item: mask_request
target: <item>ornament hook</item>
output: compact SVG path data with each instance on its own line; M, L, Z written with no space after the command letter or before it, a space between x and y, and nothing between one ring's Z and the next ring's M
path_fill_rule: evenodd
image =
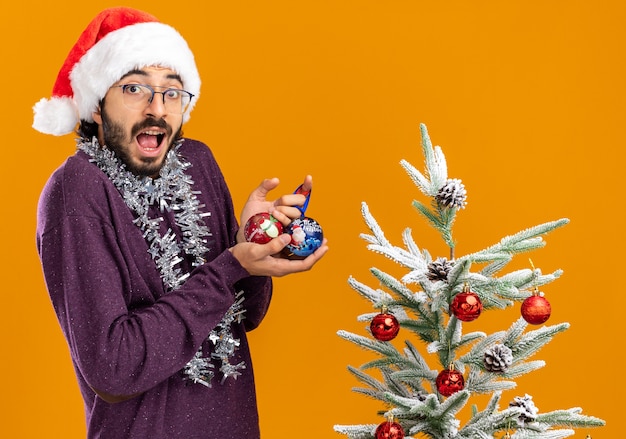
M307 191L303 190L303 186L301 183L296 189L293 193L296 194L304 195L306 198L304 204L301 206L296 206L300 211L303 217L308 206L312 191L312 188Z
M533 282L535 284L533 287L533 292L532 290L533 295L537 296L540 293L538 288L536 284L536 279L534 279ZM533 263L531 258L529 258L529 262L533 272L533 274L536 269Z

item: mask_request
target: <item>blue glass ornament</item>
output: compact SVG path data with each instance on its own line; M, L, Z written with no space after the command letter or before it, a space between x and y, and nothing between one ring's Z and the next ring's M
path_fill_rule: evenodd
M284 232L289 234L292 238L291 242L283 249L283 255L289 259L303 259L311 254L322 245L323 237L323 232L319 223L310 217L303 216L293 220L285 229Z

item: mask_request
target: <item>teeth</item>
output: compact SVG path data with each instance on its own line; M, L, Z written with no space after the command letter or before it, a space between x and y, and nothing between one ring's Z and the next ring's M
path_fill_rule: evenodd
M162 132L158 131L144 131L143 134L150 135L155 135L155 136L163 134Z

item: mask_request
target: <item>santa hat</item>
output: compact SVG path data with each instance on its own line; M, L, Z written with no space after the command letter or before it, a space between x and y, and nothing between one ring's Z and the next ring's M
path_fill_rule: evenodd
M173 28L160 22L154 17L141 11L124 7L106 9L97 15L83 32L69 53L59 73L53 88L51 100L44 98L33 107L34 113L33 128L45 134L62 135L72 133L81 119L93 123L92 113L97 110L99 103L112 85L133 69L140 69L147 66L160 66L174 70L182 79L184 89L195 95L183 116L183 122L187 121L198 97L200 88L200 79L192 53L183 37Z

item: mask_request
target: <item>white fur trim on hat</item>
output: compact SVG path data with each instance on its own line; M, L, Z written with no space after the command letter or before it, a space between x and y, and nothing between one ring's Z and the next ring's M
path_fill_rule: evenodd
M58 136L70 133L75 129L79 120L77 108L73 100L68 97L56 97L49 100L43 97L34 107L34 115L33 128L43 133L56 135Z
M169 68L180 74L184 89L195 95L183 117L183 121L186 122L200 92L200 80L192 53L182 36L170 26L157 22L149 22L136 24L124 27L108 34L92 47L76 64L70 75L71 83L80 119L93 122L92 113L97 110L100 101L106 94L111 85L120 80L124 75L133 70L149 66L159 66Z

